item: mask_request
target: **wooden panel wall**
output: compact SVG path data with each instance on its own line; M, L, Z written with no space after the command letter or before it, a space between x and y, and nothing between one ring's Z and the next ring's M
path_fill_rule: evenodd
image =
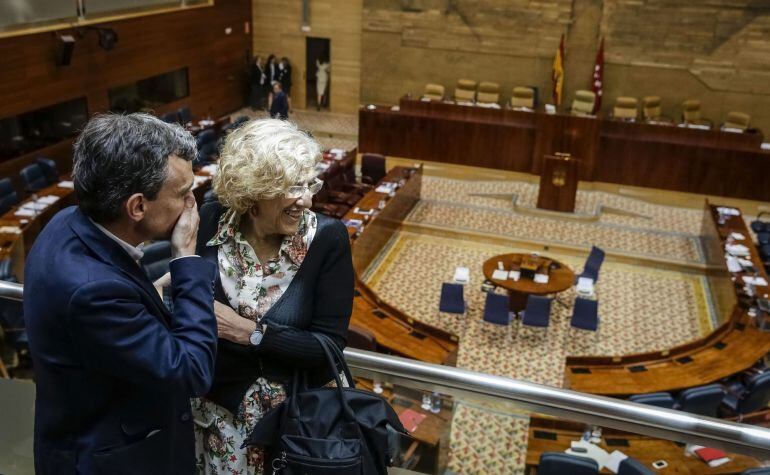
M0 39L0 117L7 117L78 97L87 97L90 114L109 110L108 89L188 66L190 97L157 109L158 114L189 104L194 115L219 115L233 111L245 103L247 85L246 62L251 46L251 0L217 0L213 6L99 24L117 31L119 42L111 52L99 49L97 31L77 30L64 30L57 33L74 34L77 40L70 66L57 67L54 60L57 44L56 33L50 32ZM63 171L70 168L70 147L68 141L48 148L44 152L59 161ZM15 176L20 168L41 153L34 154L0 164L0 176ZM226 34L226 28L231 28L231 34Z
M310 30L302 31L301 1L287 2L283 0L253 0L254 36L254 51L266 58L271 54L288 57L293 66L292 87L292 108L305 109L306 87L306 37L327 38L331 40L330 105L332 112L356 113L359 103L361 75L361 24L363 0L310 0Z

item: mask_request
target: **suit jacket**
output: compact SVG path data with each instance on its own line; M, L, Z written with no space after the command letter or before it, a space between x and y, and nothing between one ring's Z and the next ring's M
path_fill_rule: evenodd
M285 92L281 91L281 92L275 95L272 102L270 109L270 115L272 118L283 119L288 119L288 101Z
M37 386L35 428L35 466L38 474L191 474L194 470L194 439L189 397L206 393L212 381L217 337L213 306L213 285L217 266L197 256L171 261L173 315L169 311L140 267L116 242L105 235L75 206L59 212L39 235L27 259L25 270L24 313Z

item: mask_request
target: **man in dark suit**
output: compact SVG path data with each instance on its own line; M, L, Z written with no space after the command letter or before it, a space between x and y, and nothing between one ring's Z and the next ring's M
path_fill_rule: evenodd
M74 144L74 181L80 204L60 211L39 235L25 263L24 313L37 385L35 428L35 465L38 474L191 474L194 470L194 439L189 397L206 393L212 380L217 334L213 305L213 283L217 266L194 255L199 218L191 190L193 183L191 161L196 155L195 140L178 125L167 124L149 114L107 115L93 117ZM170 312L140 266L141 243L153 239L171 239L170 282L174 313Z
M287 97L280 82L276 82L273 86L274 97L270 109L270 117L284 120L288 119L288 109L289 109Z

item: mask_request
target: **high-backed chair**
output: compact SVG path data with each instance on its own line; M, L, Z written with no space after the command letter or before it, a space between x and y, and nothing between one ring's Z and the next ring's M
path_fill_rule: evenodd
M655 472L638 460L631 457L628 457L619 463L617 475L655 475Z
M571 106L571 115L593 115L593 111L595 103L596 97L594 92L586 90L577 90Z
M675 405L675 401L671 394L667 392L655 392L657 393L639 394L630 396L628 401L669 409L673 409Z
M140 263L151 281L155 281L169 271L169 265L172 255L170 241L157 241L145 246L143 250L144 254L140 261Z
M719 384L711 384L687 389L680 393L677 403L677 408L683 411L710 417L716 417L720 405L725 395L725 389Z
M605 257L605 253L602 249L595 246L592 246L584 267L583 272L577 277L584 277L592 279L594 283L598 282L599 273Z
M487 292L483 317L484 321L499 325L509 325L511 321L511 318L509 310L509 300L508 296L491 292Z
M322 188L313 198L312 210L330 216L340 219L349 211L350 207L343 204L339 204L330 202L328 185L327 187L325 183Z
M31 193L36 192L48 185L43 171L38 163L33 163L21 169L20 175L26 191Z
M35 160L41 168L46 179L47 185L52 185L59 182L59 174L57 168L56 162L51 159L43 157L39 157Z
M441 101L444 99L445 89L444 85L430 83L425 85L424 92L422 98L433 101Z
M535 107L535 93L533 88L518 86L513 88L510 102L510 106L515 109L523 108L534 109Z
M462 284L450 283L442 283L439 307L439 311L449 313L464 314L466 309L464 298L464 287Z
M217 137L216 132L212 129L205 129L200 132L196 137L196 145L199 150L203 145L204 145L210 142L217 142Z
M613 110L613 118L628 121L636 121L638 114L638 100L633 97L624 97L622 96L617 98Z
M709 120L702 117L701 108L701 101L694 99L687 99L682 104L683 113L682 116L683 122L689 124L702 125L711 127L713 123Z
M476 81L468 79L459 79L456 86L454 93L454 101L459 102L469 102L473 103L476 99L476 91L477 85Z
M198 157L196 165L204 166L218 159L219 149L218 145L216 141L212 141L204 144L198 149Z
M598 301L579 297L576 297L573 312L570 323L572 327L593 331L597 330L599 321L598 312Z
M361 181L364 183L374 185L378 183L386 174L386 160L383 155L370 153L363 153L361 161Z
M186 124L190 122L192 122L192 116L189 107L185 106L186 107L182 107L177 110L178 121L182 124Z
M552 300L551 298L535 295L530 295L527 300L525 310L522 314L522 323L527 326L547 328L549 324Z
M662 115L662 101L660 96L647 96L642 99L642 116L645 121L650 122L666 123L668 124L673 123L672 118Z
M484 105L499 104L500 96L500 86L498 83L490 82L481 82L478 87L477 98L477 104Z
M347 333L347 346L358 349L369 351L377 351L377 344L376 339L373 333L367 329L350 324Z
M0 181L0 215L4 214L10 210L15 205L19 203L19 197L12 184L10 178L2 178Z
M750 123L751 117L750 115L742 112L732 111L727 114L727 117L723 127L724 128L736 129L744 131L748 129Z
M179 120L176 112L168 112L159 117L161 120L168 123L178 123Z
M740 415L756 411L766 406L770 400L770 371L754 374L744 386L739 387L727 394L723 400L723 406L729 414Z
M599 469L597 462L590 458L574 456L560 452L543 452L540 456L537 471L537 475L598 475Z

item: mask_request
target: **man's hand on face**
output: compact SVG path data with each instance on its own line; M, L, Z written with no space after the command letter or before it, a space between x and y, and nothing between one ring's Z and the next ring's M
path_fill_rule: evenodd
M199 222L199 216L195 199L191 191L185 198L185 207L178 220L171 235L172 258L187 256L195 254L196 241Z

